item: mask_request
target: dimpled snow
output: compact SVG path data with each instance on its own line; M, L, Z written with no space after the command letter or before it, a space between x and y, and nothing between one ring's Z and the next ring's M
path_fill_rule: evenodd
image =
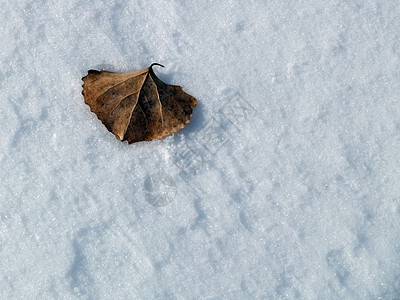
M400 2L395 0L227 1L119 1L48 1L3 1L0 10L0 134L0 299L398 299L400 294ZM81 78L91 69L122 73L143 69L152 62L161 62L166 68L155 70L160 81L180 87L199 101L188 124L184 118L185 128L148 143L119 143L84 102ZM116 135L127 139L122 126Z

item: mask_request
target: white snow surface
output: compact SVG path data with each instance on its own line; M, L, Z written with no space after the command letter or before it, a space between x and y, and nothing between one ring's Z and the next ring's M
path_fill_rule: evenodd
M400 3L396 0L326 0L172 1L4 0L0 6L0 299L392 299L400 299ZM89 69L105 69L119 72L136 71L154 62L162 63L166 68L154 67L155 73L168 84L177 84L198 100L191 122L182 130L162 140L132 144L117 141L83 102L81 79Z

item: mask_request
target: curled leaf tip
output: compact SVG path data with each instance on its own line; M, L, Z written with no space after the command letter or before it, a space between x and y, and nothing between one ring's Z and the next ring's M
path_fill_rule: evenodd
M164 68L164 65L157 63L152 63L150 66L151 69L154 65L160 66Z

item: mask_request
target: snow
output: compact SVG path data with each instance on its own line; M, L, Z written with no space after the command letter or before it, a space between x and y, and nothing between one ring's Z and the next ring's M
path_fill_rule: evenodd
M87 1L18 0L3 2L0 8L0 91L2 101L0 116L0 298L123 299L131 298L158 299L398 299L400 295L400 3L394 0L232 1ZM153 69L165 83L180 85L199 101L190 124L179 132L162 140L129 145L116 140L84 103L81 93L82 78L90 68L123 72L144 69L155 61L167 67Z

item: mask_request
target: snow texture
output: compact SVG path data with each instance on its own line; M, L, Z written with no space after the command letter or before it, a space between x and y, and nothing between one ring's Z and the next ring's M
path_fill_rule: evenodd
M172 1L4 0L0 7L0 134L0 298L71 299L240 299L253 298L276 299L400 299L400 2L396 0L326 0ZM82 78L90 68L122 72L140 70L154 62L165 64L165 69L155 67L156 74L165 82L179 85L199 101L190 124L179 132L162 140L129 145L116 140L84 103L81 93Z

